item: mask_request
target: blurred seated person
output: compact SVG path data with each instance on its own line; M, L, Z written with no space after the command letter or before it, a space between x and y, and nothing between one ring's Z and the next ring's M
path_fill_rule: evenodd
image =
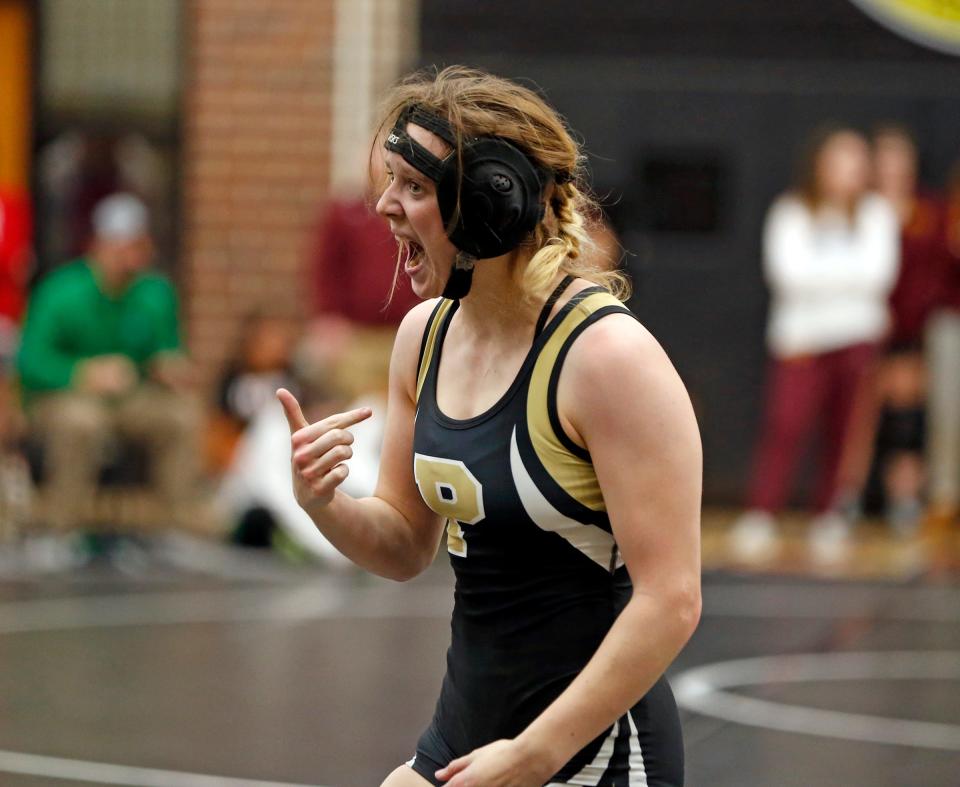
M233 524L232 541L250 547L275 547L286 556L317 561L329 567L346 567L351 565L326 539L290 493L292 481L288 424L274 393L279 386L297 392L308 412L327 413L331 408L342 406L334 391L307 384L290 355L295 337L290 321L257 313L245 320L237 353L228 363L220 384L216 432L221 446L222 478L218 495L218 506ZM358 425L352 430L355 439L351 473L344 486L359 498L373 493L378 473L383 417Z
M218 383L216 409L208 431L207 452L208 465L215 474L222 473L230 464L237 441L265 404L275 405L275 390L279 387L298 387L291 366L291 356L297 337L292 321L283 317L262 312L257 312L247 316L242 323L236 349L226 363L224 371Z
M47 503L52 525L61 529L79 526L87 519L105 452L118 437L139 442L147 447L154 484L167 507L171 525L184 524L192 509L198 472L200 409L190 392L193 371L180 342L177 295L169 279L150 269L153 253L146 208L137 197L119 192L98 202L92 214L93 240L86 255L51 272L39 284L29 299L18 362L21 386L30 427L43 443Z
M332 198L324 208L310 251L309 267L312 277L314 317L298 356L298 362L310 377L327 377L316 383L331 386L346 400L353 400L369 392L385 396L390 354L396 329L405 313L418 302L406 276L398 276L398 247L386 221L373 212L370 195L355 186L352 193ZM384 175L374 169L368 179L376 180ZM366 169L358 160L357 177L364 175ZM383 167L374 155L374 167ZM369 152L363 149L363 161Z

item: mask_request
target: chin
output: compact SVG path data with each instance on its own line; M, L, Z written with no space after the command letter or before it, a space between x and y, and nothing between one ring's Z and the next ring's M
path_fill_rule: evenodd
M421 282L411 279L411 288L415 295L422 300L427 300L441 296L445 286L444 282L438 280L432 276L430 281Z
M415 274L409 278L411 288L415 295L422 300L426 300L442 296L450 270L448 267L443 274L436 271L430 258L425 258L423 267Z

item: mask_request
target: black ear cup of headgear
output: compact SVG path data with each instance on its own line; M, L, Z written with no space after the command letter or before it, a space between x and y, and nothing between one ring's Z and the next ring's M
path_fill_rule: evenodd
M544 214L543 195L545 177L524 153L504 139L488 137L467 141L462 148L462 178L458 176L456 155L448 157L437 191L439 207L451 241L458 249L478 259L496 257L515 249L542 219Z

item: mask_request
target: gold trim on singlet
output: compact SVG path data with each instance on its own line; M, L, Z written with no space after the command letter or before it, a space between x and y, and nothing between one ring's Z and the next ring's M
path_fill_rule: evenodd
M426 329L426 340L418 372L416 390L416 400L419 401L420 395L429 370L433 354L435 350L439 331L446 315L456 301L444 299L435 309L432 313Z
M615 305L625 309L620 301L610 293L598 292L587 296L567 314L556 328L540 352L531 375L527 403L527 419L530 438L538 458L546 471L570 496L591 510L606 511L600 487L591 461L575 455L564 445L556 434L549 417L549 382L560 352L575 329L586 319L603 307Z

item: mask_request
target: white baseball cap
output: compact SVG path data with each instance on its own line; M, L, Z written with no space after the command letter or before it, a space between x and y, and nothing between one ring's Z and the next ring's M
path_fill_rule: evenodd
M92 216L92 224L96 235L101 238L115 240L128 240L142 235L148 231L148 213L145 204L133 194L120 192L110 195L96 204Z

